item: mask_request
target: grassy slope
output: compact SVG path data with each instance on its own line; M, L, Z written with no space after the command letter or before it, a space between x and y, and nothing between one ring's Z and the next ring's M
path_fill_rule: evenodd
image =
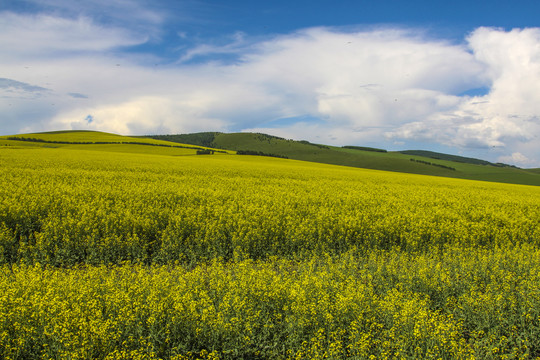
M540 177L538 172L507 167L498 167L486 165L479 165L436 159L414 155L410 155L393 152L384 153L343 148L330 146L320 147L310 144L247 133L237 133L233 134L219 134L214 138L213 146L234 150L247 149L284 155L292 159L381 170L440 176L489 181L533 185L540 185ZM431 165L410 161L411 158L455 168L455 171Z
M52 132L34 133L9 136L0 136L0 146L21 147L37 147L81 149L95 151L135 153L142 153L177 156L196 154L197 149L206 148L202 146L173 142L142 137L131 137L102 132L92 131L54 131ZM38 139L38 142L13 140L14 138L29 139ZM96 144L84 144L86 143L98 143Z
M532 185L540 185L540 172L533 170L526 170L507 167L498 167L487 165L479 165L432 158L428 157L391 152L384 153L328 146L319 146L260 134L246 133L234 133L230 134L218 133L197 133L199 134L171 135L164 137L171 141L179 141L197 144L204 138L205 145L212 145L213 147L234 150L249 150L285 156L291 159L365 168L371 169L468 179ZM410 159L420 160L457 169L455 171L427 164L410 161Z
M400 153L408 155L413 155L431 158L436 159L452 161L457 162L467 163L479 165L495 165L487 161L473 158L452 155L430 151L418 150L406 150L404 151L399 151Z
M130 137L107 133L90 131L59 131L53 132L15 135L15 137L32 138L51 142L35 142L8 140L11 136L0 136L0 146L23 147L30 146L53 147L64 147L76 149L133 153L145 153L177 156L184 155L194 155L197 148L208 147L231 150L249 150L285 156L291 159L379 170L489 181L533 185L540 185L540 169L525 170L513 168L471 164L392 152L385 153L311 144L304 142L283 139L266 135L249 133L235 133L231 134L213 133L196 134L194 144L189 146L190 136L163 136L158 139L143 137ZM55 141L66 142L105 142L118 144L67 144L51 143ZM457 169L452 170L409 160L412 158ZM164 146L143 146L131 143L139 143ZM182 148L172 148L166 146L182 146ZM204 146L198 143L204 140Z
M44 141L69 142L75 143L80 142L97 142L120 143L132 142L137 143L160 145L179 145L179 144L161 140L157 140L149 138L132 137L119 135L115 134L95 131L54 131L52 132L33 133L25 134L21 134L10 136L1 136L0 139L13 138L39 139ZM186 144L181 144L187 147L198 147L198 146Z

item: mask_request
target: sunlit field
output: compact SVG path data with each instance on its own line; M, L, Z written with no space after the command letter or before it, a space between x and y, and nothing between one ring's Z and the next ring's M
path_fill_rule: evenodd
M195 155L193 150L155 147L152 153L140 153L141 145L80 145L61 148L0 146L0 359L54 358L89 359L385 359L461 359L540 358L540 187L481 182L359 169L264 157L232 155Z

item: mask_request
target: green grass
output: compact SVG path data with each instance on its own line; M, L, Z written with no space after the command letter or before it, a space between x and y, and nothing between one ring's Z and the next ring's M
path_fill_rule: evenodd
M213 132L181 135L168 135L152 137L131 137L95 131L56 131L52 132L24 134L9 136L0 136L0 147L6 146L11 148L38 147L52 148L63 147L96 151L106 151L132 153L142 153L177 156L196 154L196 150L201 148L226 149L226 153L231 154L239 150L247 150L277 155L291 159L313 162L378 170L486 181L540 186L540 169L521 169L512 167L481 165L482 160L464 158L451 155L419 151L405 154L401 152L380 152L315 144L304 141L296 141L263 134L247 133L233 133L229 134ZM27 141L35 138L39 141Z
M171 141L180 141L193 144L201 144L204 139L204 144L211 147L233 150L248 150L285 156L291 159L379 170L477 180L532 185L540 185L540 171L536 169L521 169L510 167L503 167L488 165L479 165L484 161L476 159L471 159L449 155L427 152L418 153L426 156L406 154L398 152L379 152L312 144L306 142L290 140L263 134L247 133L195 133L197 134L173 135L168 135L164 137ZM433 159L433 153L445 159ZM410 160L413 159L431 163L432 165ZM435 165L440 165L454 169L443 168Z
M215 136L219 134L219 132L201 132L199 133L186 134L166 135L152 135L151 138L160 140L190 144L199 145L201 146L212 147Z
M133 153L144 153L176 156L185 155L195 155L198 149L207 149L207 147L153 139L145 137L132 137L103 132L91 131L52 131L54 132L33 133L8 136L0 136L0 146L5 146L13 148L38 147L51 148L67 148L97 151ZM218 154L228 152L215 152Z
M467 157L458 156L435 152L422 150L406 150L404 151L399 151L400 153L408 155L415 155L434 159L447 160L457 162L473 164L480 165L505 166L510 166L505 164L496 164L483 160Z
M131 144L83 144L85 145L78 144L68 146L65 148L72 149L96 151L110 152L133 153L160 155L176 156L191 155L196 155L197 149L183 148L174 148L159 146L143 146Z
M79 142L114 142L118 143L127 142L138 142L152 144L158 144L160 143L165 144L161 141L152 139L143 139L102 132L92 131L55 131L51 132L33 133L8 136L2 136L0 139L11 138L27 138L37 139L45 141L66 142L70 142L74 143Z

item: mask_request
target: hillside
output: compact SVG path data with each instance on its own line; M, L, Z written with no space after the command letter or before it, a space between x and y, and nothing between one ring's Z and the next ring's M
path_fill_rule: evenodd
M407 155L416 155L431 158L433 159L446 160L457 162L473 164L480 165L487 165L501 167L512 167L516 168L518 167L502 163L492 163L488 161L474 158L459 156L430 151L420 150L407 150L398 152Z
M540 174L537 170L520 169L500 164L495 164L482 160L426 151L419 151L387 152L381 149L354 147L339 147L316 144L305 141L295 141L264 134L246 133L231 133L208 132L189 134L149 136L149 138L222 149L259 152L270 155L277 155L291 159L371 169L418 174L488 181L532 185L540 185Z
M0 146L8 146L13 148L26 147L64 148L75 149L81 149L93 151L157 154L178 156L181 155L194 155L208 152L216 154L224 154L228 152L220 149L212 149L207 147L189 144L159 140L143 137L132 137L102 132L80 130L82 131L57 131L37 133L22 134L6 136L0 136Z
M57 131L7 136L0 136L0 146L21 147L36 147L81 149L95 151L138 153L175 156L206 154L224 154L263 155L305 161L378 170L447 177L540 186L540 169L521 169L503 164L495 164L482 160L420 150L414 150L398 152L389 152L383 149L354 146L338 147L311 143L307 141L298 141L257 133L228 133L211 132L175 135L142 136L132 137L93 131Z

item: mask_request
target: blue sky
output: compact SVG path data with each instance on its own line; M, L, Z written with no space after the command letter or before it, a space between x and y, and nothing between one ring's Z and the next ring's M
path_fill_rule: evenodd
M67 129L88 129L135 135L211 131L254 131L327 144L375 146L393 150L413 148L447 152L529 167L540 167L540 26L537 16L540 6L538 1L267 1L185 1L89 0L81 3L69 0L8 0L0 3L0 134Z

